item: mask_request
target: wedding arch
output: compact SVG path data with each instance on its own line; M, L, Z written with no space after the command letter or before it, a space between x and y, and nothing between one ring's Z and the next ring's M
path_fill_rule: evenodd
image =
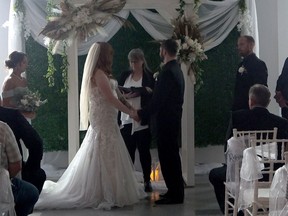
M211 49L222 43L236 25L242 22L242 32L254 36L256 43L256 48L258 41L258 31L255 2L252 0L245 0L247 9L245 15L247 19L242 19L239 7L239 2L244 0L225 0L221 1L199 0L201 3L198 13L199 17L199 28L204 40L205 50ZM94 42L101 41L109 41L116 33L121 28L121 24L115 20L111 20L104 28L107 35L97 34L78 44L75 40L68 48L68 59L69 63L68 72L68 141L69 161L73 158L79 147L79 133L74 133L79 130L78 69L77 56L87 54L89 48ZM131 13L154 40L162 40L172 37L173 28L171 24L171 20L177 17L178 13L176 9L179 8L179 0L127 0L125 5L118 15L126 19ZM22 0L25 14L15 16L15 12L14 5L17 0L11 0L10 12L9 23L10 21L9 34L9 40L8 49L9 53L14 50L25 51L25 36L30 35L40 44L45 46L43 36L39 34L43 28L47 23L47 0ZM194 186L194 85L187 76L187 68L182 65L186 83L182 122L182 154L183 174L188 186ZM189 17L194 15L190 13L192 8L195 0L186 0L185 12ZM77 6L84 4L90 0L70 0L69 2ZM60 4L61 0L54 0L54 4ZM155 9L158 13L153 12L148 9Z

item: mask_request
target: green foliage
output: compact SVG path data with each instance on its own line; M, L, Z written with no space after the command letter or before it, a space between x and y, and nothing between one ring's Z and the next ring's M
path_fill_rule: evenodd
M47 71L48 66L47 55L47 50L36 42L30 37L26 43L26 52L28 56L29 66L27 70L27 74L28 84L29 88L34 91L39 91L42 99L48 99L48 103L45 104L38 109L36 118L32 122L32 124L39 133L42 138L43 138L45 151L54 150L60 150L67 149L67 145L68 141L67 134L68 123L67 114L67 94L60 93L62 86L62 78L59 69L62 63L61 55L56 55L54 60L55 68L56 69L55 73L54 88L48 87L48 80L44 77Z
M235 76L235 72L240 59L237 53L236 46L236 42L239 35L236 27L225 40L223 43L206 53L208 57L207 61L202 62L201 67L204 70L202 80L203 78L203 84L195 96L195 138L196 146L206 146L210 144L219 144L224 143L225 137L230 115L230 111L232 103Z
M246 11L247 7L245 0L240 0L238 4L239 8L240 9L242 14Z

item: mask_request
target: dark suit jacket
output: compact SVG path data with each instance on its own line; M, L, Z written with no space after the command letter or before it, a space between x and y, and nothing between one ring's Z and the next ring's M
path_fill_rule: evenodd
M230 134L227 134L227 141L231 136L232 138L232 129L235 128L238 130L242 131L247 130L270 130L274 128L274 127L278 128L277 137L279 139L284 139L288 138L288 121L285 119L270 113L269 112L266 108L260 107L256 107L250 110L240 110L232 112L232 115L230 119L229 127L228 131L230 131ZM227 145L226 147L227 143L225 146L225 152L227 147Z
M184 85L185 85L182 71L179 64L176 60L172 60L164 65L158 76L155 86L151 103L146 107L142 110L138 111L140 117L149 113L152 117L156 127L154 131L155 134L159 135L167 133L172 130L179 130L181 125L182 109L183 102L184 98Z
M288 120L288 107L283 107L281 110L282 117Z
M266 86L267 86L267 80L268 74L266 64L261 60L253 53L248 56L244 58L242 62L239 65L236 74L236 79L234 93L234 98L232 108L233 111L243 109L249 109L248 99L249 99L248 95L250 87L254 85L255 84L262 84ZM242 73L242 74L238 72L239 68L243 66L246 70L246 71Z
M29 152L29 156L27 161L25 165L26 169L35 170L40 168L40 163L42 159L43 153L43 144L42 140L39 135L36 131L32 126L18 110L1 107L0 108L0 120L8 124L9 126L12 130L18 143L19 148L22 155L22 150L20 142L20 139L22 139Z
M154 80L152 72L147 70L144 70L142 80L142 87L140 92L141 100L141 107L144 107L148 105L152 97L152 94L147 91L145 87L150 87L153 91L155 82ZM119 78L118 79L118 83L121 87L122 86L124 85L126 80L132 72L130 69L129 71L125 71L121 73ZM147 125L149 122L149 115L145 115L141 121L142 126L143 125ZM118 121L120 120L120 116L118 114Z
M285 99L288 100L288 58L286 58L281 74L278 79L277 81L276 90L277 91L281 91L282 94Z

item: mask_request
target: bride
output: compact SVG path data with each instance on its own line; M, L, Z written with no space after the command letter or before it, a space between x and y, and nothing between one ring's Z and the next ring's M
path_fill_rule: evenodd
M91 207L99 209L110 209L113 207L120 207L133 204L137 202L146 195L141 186L137 182L135 177L132 163L121 135L117 121L117 112L119 110L128 114L133 118L137 118L136 110L127 107L119 100L116 93L117 83L112 77L111 66L112 68L113 50L109 43L99 42L93 44L89 51L84 68L80 98L80 129L84 130L88 129L85 137L78 152L66 170L57 183L50 181L46 181L38 201L36 205L36 209L47 209L80 208ZM88 128L88 117L91 125Z

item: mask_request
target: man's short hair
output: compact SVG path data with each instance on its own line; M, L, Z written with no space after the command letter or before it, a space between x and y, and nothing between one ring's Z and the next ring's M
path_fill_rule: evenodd
M244 35L240 37L242 37L247 38L245 39L249 42L247 43L255 44L255 41L253 37L248 35Z
M271 94L269 90L265 85L260 84L256 84L252 86L249 91L249 98L254 99L252 100L256 103L254 104L260 106L264 107L267 107L269 105L270 101Z
M161 47L166 50L169 55L172 56L176 56L176 55L178 51L178 46L177 42L173 39L166 39L168 40L164 40L161 44Z

